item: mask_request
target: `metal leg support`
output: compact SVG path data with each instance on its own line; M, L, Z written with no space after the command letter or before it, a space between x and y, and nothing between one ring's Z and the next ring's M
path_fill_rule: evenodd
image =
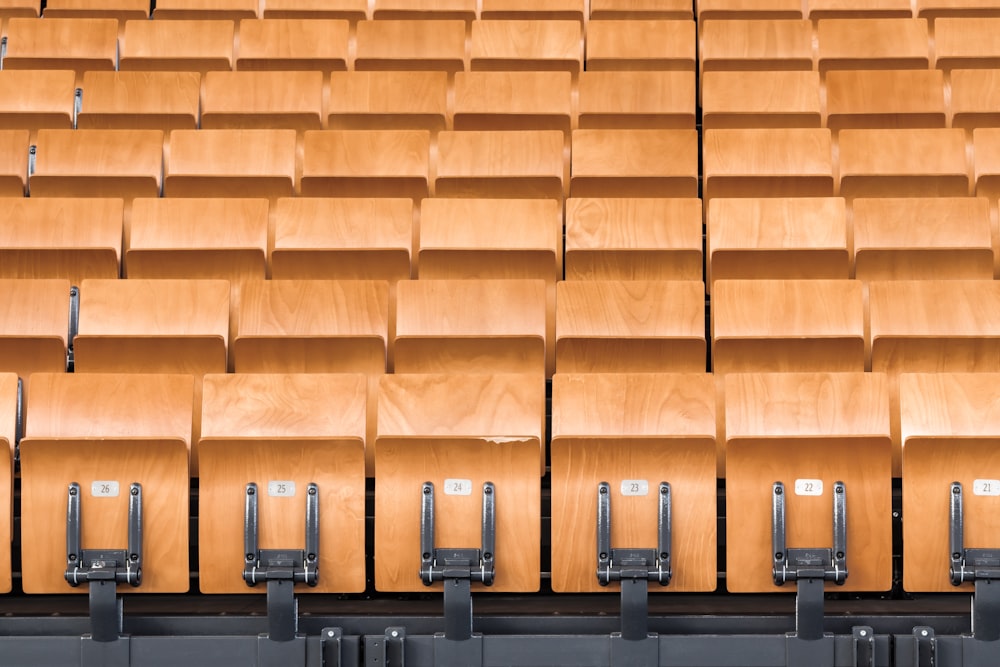
M648 580L635 578L621 581L621 637L628 641L640 641L648 638Z
M799 639L810 641L819 639L823 637L824 614L824 579L810 578L804 578L797 581L796 613L796 634Z
M123 627L123 603L117 596L115 580L111 578L106 580L90 580L89 585L89 600L92 640L98 642L114 642L121 636Z
M972 629L973 635L978 641L993 642L1000 639L1000 580L994 579L976 579L975 584L975 594L972 607Z
M290 579L272 579L267 582L268 639L275 642L286 642L294 640L297 630L297 601L294 594L294 582Z
M452 641L465 641L472 637L472 612L471 579L445 579L444 586L444 606L445 638Z

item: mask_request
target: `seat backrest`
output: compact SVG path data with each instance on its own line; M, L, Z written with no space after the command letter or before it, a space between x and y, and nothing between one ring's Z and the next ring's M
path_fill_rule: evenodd
M134 20L126 22L119 62L119 70L168 71L190 71L202 73L213 70L233 70L235 25L232 20L189 19L162 21L152 20Z
M644 19L624 21L599 19L590 21L587 30L586 66L587 71L630 70L654 70L695 71L695 54L696 28L693 20Z
M288 17L283 18L245 19L239 22L240 44L235 67L239 70L277 70L281 71L300 70L341 71L347 69L349 32L350 28L348 21L326 15L322 18ZM334 4L324 0L321 7L325 10L336 8ZM269 16L267 7L271 2L265 2L265 16Z
M269 71L238 71L234 72L210 72L206 74L204 95L202 101L202 129L253 128L261 129L284 128L301 131L321 129L323 113L323 73L316 71L273 72Z
M67 367L67 343L70 319L70 281L63 279L0 279L0 368L0 372L13 372L27 381L34 372L65 372Z
M350 72L330 72L330 98L327 108L327 128L336 130L379 129L424 130L435 133L445 128L449 113L448 102L448 73L439 71L354 71Z
M109 72L87 71L83 78L81 105L77 118L77 128L82 129L159 129L165 132L174 129L195 129L199 121L200 74L196 72L157 72L125 71Z
M698 136L695 130L622 130L583 129L574 131L572 137L573 146L570 191L571 197L695 197L698 193Z
M15 439L17 434L18 402L18 376L13 373L0 373L0 594L12 591L12 551L11 547L13 536L13 496Z
M425 130L327 130L305 132L302 165L301 194L305 196L406 197L419 200L427 196L429 191L430 147L430 133Z

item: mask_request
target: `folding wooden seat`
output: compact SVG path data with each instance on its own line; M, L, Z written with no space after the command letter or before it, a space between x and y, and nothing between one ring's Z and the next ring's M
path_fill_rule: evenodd
M820 72L841 69L926 69L930 66L929 56L930 52L927 19L901 18L858 18L854 19L822 19L818 21L816 31L818 42L817 62Z
M826 197L834 195L834 174L831 132L825 128L787 129L723 129L705 130L703 138L703 158L704 198L723 197Z
M188 447L192 439L193 381L190 375L119 373L93 373L85 374L41 374L34 376L29 392L25 436L21 442L21 518L22 586L25 593L86 593L87 586L71 586L65 575L74 571L77 581L86 582L88 568L113 568L125 575L126 564L141 566L141 577L117 585L118 592L156 593L185 592L189 589L189 496ZM139 532L141 553L128 541L133 529ZM130 510L134 497L141 506L141 515ZM78 510L68 515L68 499ZM102 585L98 580L89 579L91 587ZM75 530L76 543L69 539Z
M118 20L120 29L126 20L143 19L149 19L150 3L146 0L104 0L96 3L91 0L47 0L45 5L44 14L45 18L112 18Z
M979 127L1000 127L1000 69L955 69L950 72L951 95L950 108L952 115L952 127L971 129Z
M374 0L373 13L373 18L378 19L401 20L459 20L470 22L477 18L477 9L475 0Z
M695 77L693 73L668 71L602 72L585 71L580 74L578 86L578 126L582 129L692 129L695 125Z
M704 129L729 128L776 128L780 127L815 128L822 126L821 87L819 73L814 71L778 71L763 72L727 71L708 71L702 77L702 103L703 125Z
M286 18L246 19L239 22L239 48L236 57L236 70L275 70L282 71L301 70L340 71L348 69L348 46L350 27L348 21L338 18L311 18L298 16ZM324 7L335 7L329 3L324 3Z
M420 569L443 563L446 553L422 552L421 513L424 495L433 500L433 549L479 548L483 542L484 504L492 508L493 547L478 560L495 575L490 586L472 582L473 592L531 592L539 590L541 515L540 454L544 449L541 415L544 411L544 383L536 375L396 375L383 376L378 399L379 424L375 450L377 472L375 483L375 588L380 591L441 591L443 586L420 576ZM431 555L431 563L421 562L423 553Z
M82 197L113 197L125 199L127 209L133 197L159 197L163 168L163 132L158 130L124 130L112 129L66 130L44 129L38 131L34 163L29 183L32 196Z
M813 21L821 19L883 18L901 18L908 19L913 17L912 7L909 0L878 0L874 2L866 2L862 0L807 0L808 12L808 18Z
M0 414L4 415L0 425L0 449L6 453L0 455L0 592L7 593L12 590L11 546L13 538L13 503L14 453L18 427L17 419L19 398L18 393L18 376L12 373L0 373Z
M296 174L296 131L288 129L206 129L202 130L174 130L170 136L170 154L164 169L164 195L186 197L266 197L272 199L293 194Z
M534 373L540 375L546 370L546 286L543 280L514 279L424 280L398 282L395 352L395 372L400 373Z
M803 3L795 0L698 0L696 4L698 24L716 19L727 20L791 20L803 18Z
M949 570L955 565L959 575L962 564L972 568L973 559L966 556L965 548L995 550L999 515L997 511L998 473L997 443L1000 437L996 400L997 373L904 373L899 377L903 447L902 512L921 518L916 522L905 522L903 528L903 588L912 592L931 592L972 591L971 581L957 588ZM953 553L952 532L956 518L963 549ZM952 499L957 495L962 512L956 517L952 510Z
M567 280L593 279L598 280L700 280L703 274L702 237L702 200L694 198L676 199L637 198L633 199L571 198L566 201L565 258L565 275Z
M316 71L241 71L237 72L210 72L206 74L201 113L201 127L206 129L225 128L292 129L300 131L321 129L323 113L323 73Z
M558 130L569 132L571 127L572 107L571 75L566 72L459 72L455 74L454 130Z
M274 208L275 239L270 259L272 279L355 279L388 281L391 286L410 277L411 253L413 246L413 201L406 199L376 198L321 198L298 197L278 199Z
M826 75L827 126L833 129L852 128L944 128L946 123L946 110L944 92L944 73L939 70L857 70L853 71L830 71Z
M38 18L41 14L41 4L40 0L0 0L0 19L5 19L13 17L32 18Z
M850 199L857 197L957 196L969 195L969 168L967 164L965 132L960 129L900 129L844 130L839 133L840 194Z
M917 0L916 5L917 17L926 18L933 23L937 18L948 17L1000 17L1000 8L994 0Z
M847 280L774 280L756 279L752 280L716 280L713 285L711 314L713 367L716 373L750 372L840 372L865 370L865 317L862 282Z
M5 70L0 73L0 122L4 128L36 130L42 128L70 129L74 126L75 74L68 70Z
M572 170L570 193L572 197L697 197L698 173L698 136L695 130L585 130L573 131Z
M28 176L28 165L30 138L28 130L0 130L0 196L7 197L21 197L25 195Z
M264 0L262 10L264 19L280 18L313 19L344 19L354 22L366 19L368 8L367 0L337 0L333 2L326 0Z
M202 19L237 20L256 17L258 10L258 0L212 0L208 2L201 0L157 0L153 13L154 19L166 19L195 20Z
M73 198L0 198L0 278L57 278L69 280L76 286L85 278L118 278L122 253L123 203L121 199Z
M992 128L982 128L973 130L975 193L980 196L987 196L993 202L1000 194L1000 129Z
M885 376L878 373L813 373L740 373L725 377L726 421L726 525L727 561L726 586L730 592L795 592L796 587L776 584L777 573L797 569L802 576L816 579L816 573L838 569L845 575L840 586L828 580L824 586L827 591L888 591L892 586L892 496L889 431L889 401ZM772 534L779 525L784 549L775 552ZM843 532L838 554L834 527L839 523ZM843 501L844 513L835 521L839 500Z
M854 245L856 278L860 280L971 279L990 280L994 274L996 241L992 240L989 204L985 198L957 197L930 197L906 199L856 199L853 204Z
M743 20L705 21L701 26L700 55L702 72L736 70L813 70L812 25L808 20L763 19Z
M1000 17L971 17L969 18L942 18L935 21L934 37L935 41L935 67L945 70L983 68L995 69L1000 67Z
M70 284L68 280L52 279L0 279L0 373L12 372L27 382L34 372L55 373L65 372L67 368L67 343L70 320Z
M100 18L52 19L11 18L7 24L6 51L3 60L3 69L40 69L73 70L79 79L85 70L116 70L117 56L118 23L113 19Z
M567 166L564 161L564 133L557 131L487 131L441 132L438 138L438 160L434 194L444 197L562 198L567 180L565 174Z
M695 23L690 20L671 20L649 19L647 20L613 21L593 20L589 23L587 32L586 67L587 71L634 70L658 70L695 71Z
M254 483L257 509L256 540L259 550L286 550L295 568L307 571L317 568L315 585L294 584L295 593L362 592L365 588L365 433L367 394L364 375L310 374L248 374L206 375L204 387L199 487L199 587L202 593L265 593L271 585L251 587L244 578L247 555L244 545L246 504L250 500L248 486ZM318 514L315 533L310 534L306 518L311 504ZM310 552L310 537L315 537L319 552Z
M586 11L585 3L580 0L546 0L540 3L529 0L483 0L479 18L486 20L506 19L525 20L573 20L583 23Z
M691 4L677 0L597 0L590 3L590 18L594 20L611 19L629 20L638 19L693 19Z
M649 585L650 592L714 591L717 585L716 550L716 421L715 384L710 374L576 374L558 373L552 379L552 589L557 592L617 591L636 582L603 584L595 573L608 565L623 567L624 553L604 564L600 559L599 497L604 498L609 512L610 546L613 550L650 550L657 554L645 567L668 571L669 585ZM659 555L659 525L662 519L671 532L667 553ZM663 512L663 495L669 497L668 511Z
M83 79L81 105L77 117L77 128L82 129L156 129L167 131L174 129L195 129L199 122L199 113L201 76L196 72L86 72Z
M418 20L382 20L378 21L360 21L357 26L357 49L354 64L355 70L409 70L424 71L429 70L453 72L465 69L466 54L465 47L466 26L463 20L422 21Z
M304 153L302 165L301 195L308 196L386 197L420 199L428 195L428 179L430 155L430 133L425 130L330 130L326 131L309 131L304 134Z
M560 282L557 286L555 355L557 373L605 372L698 372L706 369L705 312L704 284L700 281L644 281L589 280Z
M510 20L473 21L471 32L471 47L470 70L514 71L527 70L566 71L577 75L583 68L583 40L582 27L579 21L539 20L526 21Z
M212 70L232 70L234 61L234 25L233 21L185 19L173 21L127 20L120 52L119 70L164 71L183 71L206 72Z
M330 97L327 107L327 128L338 130L380 130L390 129L425 130L435 133L445 129L449 117L448 102L448 76L446 72L388 71L378 72L332 72L330 76Z
M850 277L851 258L849 252L845 201L840 198L770 198L714 199L708 208L706 222L706 242L708 283L709 291L717 279L846 279Z

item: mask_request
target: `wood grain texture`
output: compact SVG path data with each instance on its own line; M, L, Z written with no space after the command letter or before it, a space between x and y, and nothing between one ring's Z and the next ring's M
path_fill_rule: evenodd
M25 156L29 146L29 132L25 130L0 130L0 196L7 197L21 197L25 195L28 176Z
M673 0L664 1L658 0L599 0L591 3L590 17L594 19L622 19L655 18L688 19L692 18L691 8L684 3Z
M840 157L840 193L847 198L862 197L964 196L969 193L969 169L967 163L965 135L961 129L902 129L844 130L839 133Z
M203 130L174 130L170 137L170 155L164 170L164 194L168 196L209 197L266 197L271 199L292 194L296 175L296 132L288 129L207 129Z
M927 19L871 18L850 19L822 19L817 22L818 51L817 62L820 71L839 69L926 69L929 65L929 45Z
M76 286L85 278L117 278L119 274L123 225L123 201L118 199L86 198L2 198L0 202L0 278L55 278L68 280Z
M233 70L235 25L232 21L188 19L166 21L130 21L126 23L119 61L119 70L168 71L190 71Z
M465 69L466 54L465 43L466 26L463 20L422 21L418 20L387 20L378 21L363 21L358 24L355 69L359 71L370 70L456 71Z
M631 70L658 70L695 71L695 24L689 20L640 19L628 21L591 20L587 29L586 67L588 71Z
M908 0L880 0L871 3L854 0L808 0L808 18L814 21L821 19L878 18L911 18L913 15L911 6Z
M1000 129L994 128L978 128L973 131L974 169L975 189L976 195L996 198L1000 193Z
M692 72L678 71L617 71L613 72L585 71L580 74L579 82L578 121L580 129L611 129L620 128L649 129L689 129L694 128L695 78Z
M51 5L46 2L45 13L45 18L113 18L118 20L120 29L123 28L123 21L137 19L148 19L150 7L141 0L118 0L112 3L103 3L99 6L95 6L87 0L55 0Z
M571 76L569 72L477 72L456 72L455 81L454 126L455 130L560 130L566 132L570 130L573 112L572 105Z
M86 70L116 70L118 23L113 19L100 18L80 19L55 19L42 22L26 18L11 18L7 27L8 46L4 59L6 63L5 69L54 69L73 70L79 75Z
M466 21L474 21L477 17L477 8L475 0L447 0L443 1L433 0L375 0L373 11L373 18L377 20L388 19L402 19L441 20L454 19Z
M803 18L803 3L789 0L702 0L697 7L697 17L700 22L710 19L742 20L751 19L755 21L777 19L794 20Z
M286 128L300 131L321 129L323 113L323 73L314 71L272 72L268 71L240 71L236 72L208 72L205 78L205 91L202 101L201 128Z
M53 279L0 279L0 365L0 371L14 373L26 380L34 372L66 372L66 340L69 322L69 281Z
M278 13L291 12L290 3L277 3L271 0L266 3L264 12L267 20L245 19L240 21L240 43L236 63L237 70L304 70L341 71L347 69L348 56L349 23L344 16L333 16L324 12L336 12L339 6L347 16L357 16L357 11L350 2L322 3L323 16L286 15L281 17L270 17L268 9ZM308 9L303 2L295 2L307 13Z
M674 197L693 197L697 195L698 149L697 133L693 130L577 130L573 132L572 171L570 194L574 197L637 197L650 194L650 189L659 196Z
M948 17L935 22L935 67L946 70L961 68L989 68L994 69L1000 67L1000 50L1000 36L997 31L1000 26L1000 17Z
M573 20L583 23L586 11L584 3L580 0L550 0L540 5L530 0L485 0L482 4L480 17L485 20L499 19L542 20Z
M84 74L83 88L86 92L77 120L77 128L82 129L196 129L199 116L200 74L196 72L103 72L89 71Z
M439 152L435 189L436 195L448 197L562 198L564 185L564 133L548 129L548 131L495 131L441 132L438 137Z
M842 590L884 591L891 587L891 464L887 378L880 373L818 373L735 374L726 376L727 589L731 592L794 592L793 586L775 587L771 574L771 488L774 481L783 481L787 489L787 546L829 548L832 544L832 485L839 480L846 486L848 563L850 574ZM801 496L791 493L796 479L822 480L822 496Z
M13 537L13 503L15 435L16 431L15 416L17 412L17 375L12 373L0 373L0 414L5 415L0 422L0 451L5 452L0 455L0 592L10 592L12 588L12 554L11 545Z
M66 70L40 71L22 71L11 69L4 71L0 78L0 117L5 129L24 129L33 130L43 127L69 129L73 127L73 116L75 77L73 72Z
M818 72L793 71L743 72L720 72L710 71L703 74L703 121L705 128L821 127L820 79Z
M329 130L305 132L301 184L303 196L387 196L419 199L427 196L430 153L430 133L425 130Z
M700 59L703 71L750 70L811 70L813 66L812 39L812 23L806 20L762 18L753 20L742 19L706 22L702 27ZM801 16L801 5L795 8Z
M999 17L998 8L987 0L917 0L916 9L919 17L931 20L944 17Z
M422 129L433 132L445 129L448 115L448 76L446 72L419 72L409 71L359 72L331 72L327 124L328 129Z
M325 0L268 0L263 8L263 17L267 19L292 18L314 20L321 19L344 19L356 21L365 19L367 12L367 2L363 0L336 0L332 2Z
M577 21L539 20L535 21L501 20L473 21L471 33L470 70L538 70L578 72L583 68L583 37L581 24Z
M944 128L946 120L946 109L944 93L944 73L939 70L900 70L888 71L869 70L865 71L833 71L826 74L827 106L827 126L831 128Z
M258 3L253 0L212 0L208 3L197 0L168 0L158 3L153 12L153 18L178 20L183 19L212 19L216 20L250 18L254 18L258 11Z
M952 123L953 127L971 128L993 126L1000 124L1000 115L997 111L1000 106L1000 70L957 69L950 71Z

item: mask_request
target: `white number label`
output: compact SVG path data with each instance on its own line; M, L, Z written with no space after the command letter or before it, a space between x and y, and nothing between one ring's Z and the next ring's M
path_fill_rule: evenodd
M91 495L94 497L119 497L119 483L116 481L93 481L91 485Z
M621 483L621 496L644 496L648 495L649 489L648 480L623 480Z
M472 484L471 480L465 479L444 479L444 491L445 495L460 496L470 496L472 493Z
M802 496L819 496L823 495L823 481L818 479L796 479L794 487L795 495Z
M268 495L271 497L294 497L296 493L296 486L294 481L276 480L278 481L269 481L268 486Z
M973 493L977 496L1000 496L1000 480L990 479L975 479L973 485Z

